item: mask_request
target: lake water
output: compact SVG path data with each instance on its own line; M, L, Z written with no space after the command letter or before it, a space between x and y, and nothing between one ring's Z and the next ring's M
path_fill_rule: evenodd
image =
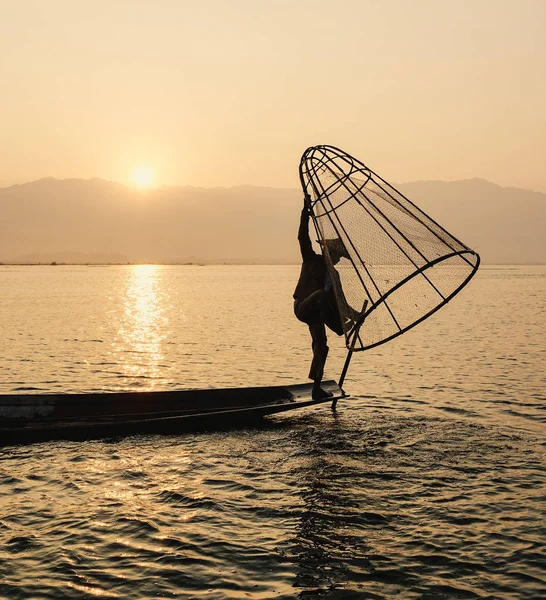
M335 414L325 405L279 416L251 428L164 436L152 435L84 442L61 441L0 449L0 598L8 598L420 598L546 598L546 266L483 267L472 282L451 303L418 327L384 346L354 356L345 385L352 398L341 401ZM0 393L138 390L304 383L310 362L310 340L307 328L293 317L291 298L299 266L222 266L30 267L0 266ZM337 380L346 356L342 341L332 334L326 374Z

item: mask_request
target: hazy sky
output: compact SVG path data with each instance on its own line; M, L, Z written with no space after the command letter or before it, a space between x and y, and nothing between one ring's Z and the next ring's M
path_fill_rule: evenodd
M245 184L296 187L299 159L306 146L325 143L341 146L392 182L483 177L497 183L546 191L546 0L118 0L0 0L0 186L44 177L99 177L129 183L133 167L142 164L155 168L157 183L206 186Z

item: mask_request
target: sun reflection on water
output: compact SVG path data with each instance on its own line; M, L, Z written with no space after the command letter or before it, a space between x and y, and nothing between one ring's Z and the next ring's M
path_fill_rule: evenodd
M118 351L121 358L120 363L123 369L123 376L135 378L134 385L145 390L152 390L163 378L161 363L164 358L162 350L162 343L166 336L168 321L165 310L165 292L161 280L161 273L162 267L157 265L136 265L130 268L125 304L121 323L118 333Z

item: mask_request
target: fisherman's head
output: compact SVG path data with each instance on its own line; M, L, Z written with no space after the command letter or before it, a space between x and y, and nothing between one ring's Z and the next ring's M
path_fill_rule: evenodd
M342 257L349 259L350 257L345 246L340 238L331 238L333 239L319 240L319 242L322 248L323 254L326 253L329 255L332 264L337 264Z

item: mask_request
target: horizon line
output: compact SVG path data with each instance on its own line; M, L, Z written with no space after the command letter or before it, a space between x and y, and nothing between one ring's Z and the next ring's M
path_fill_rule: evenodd
M190 184L169 184L151 185L145 188L139 188L133 185L111 180L96 176L86 178L80 177L72 177L62 178L51 176L45 176L37 179L5 186L0 186L0 191L45 182L99 182L117 186L144 195L151 192L172 189L216 190L234 190L242 188L279 190L299 190L299 187L289 187L283 186L277 187L268 185L241 184L230 186L224 186L220 185L207 187ZM474 181L479 182L484 182L490 185L503 189L513 189L542 194L546 193L541 191L530 188L519 187L512 185L505 186L494 182L479 176L466 178L449 180L437 179L421 179L395 183L394 186L400 186L421 183L439 183L450 184Z
M287 261L283 262L267 261L261 261L251 262L244 260L239 261L235 260L227 261L140 261L114 262L66 262L62 261L28 262L16 262L10 261L6 262L0 261L0 267L7 266L111 266L301 266L301 261L297 262ZM546 266L546 262L486 262L482 261L480 265L489 267L500 266L508 267L511 266Z

